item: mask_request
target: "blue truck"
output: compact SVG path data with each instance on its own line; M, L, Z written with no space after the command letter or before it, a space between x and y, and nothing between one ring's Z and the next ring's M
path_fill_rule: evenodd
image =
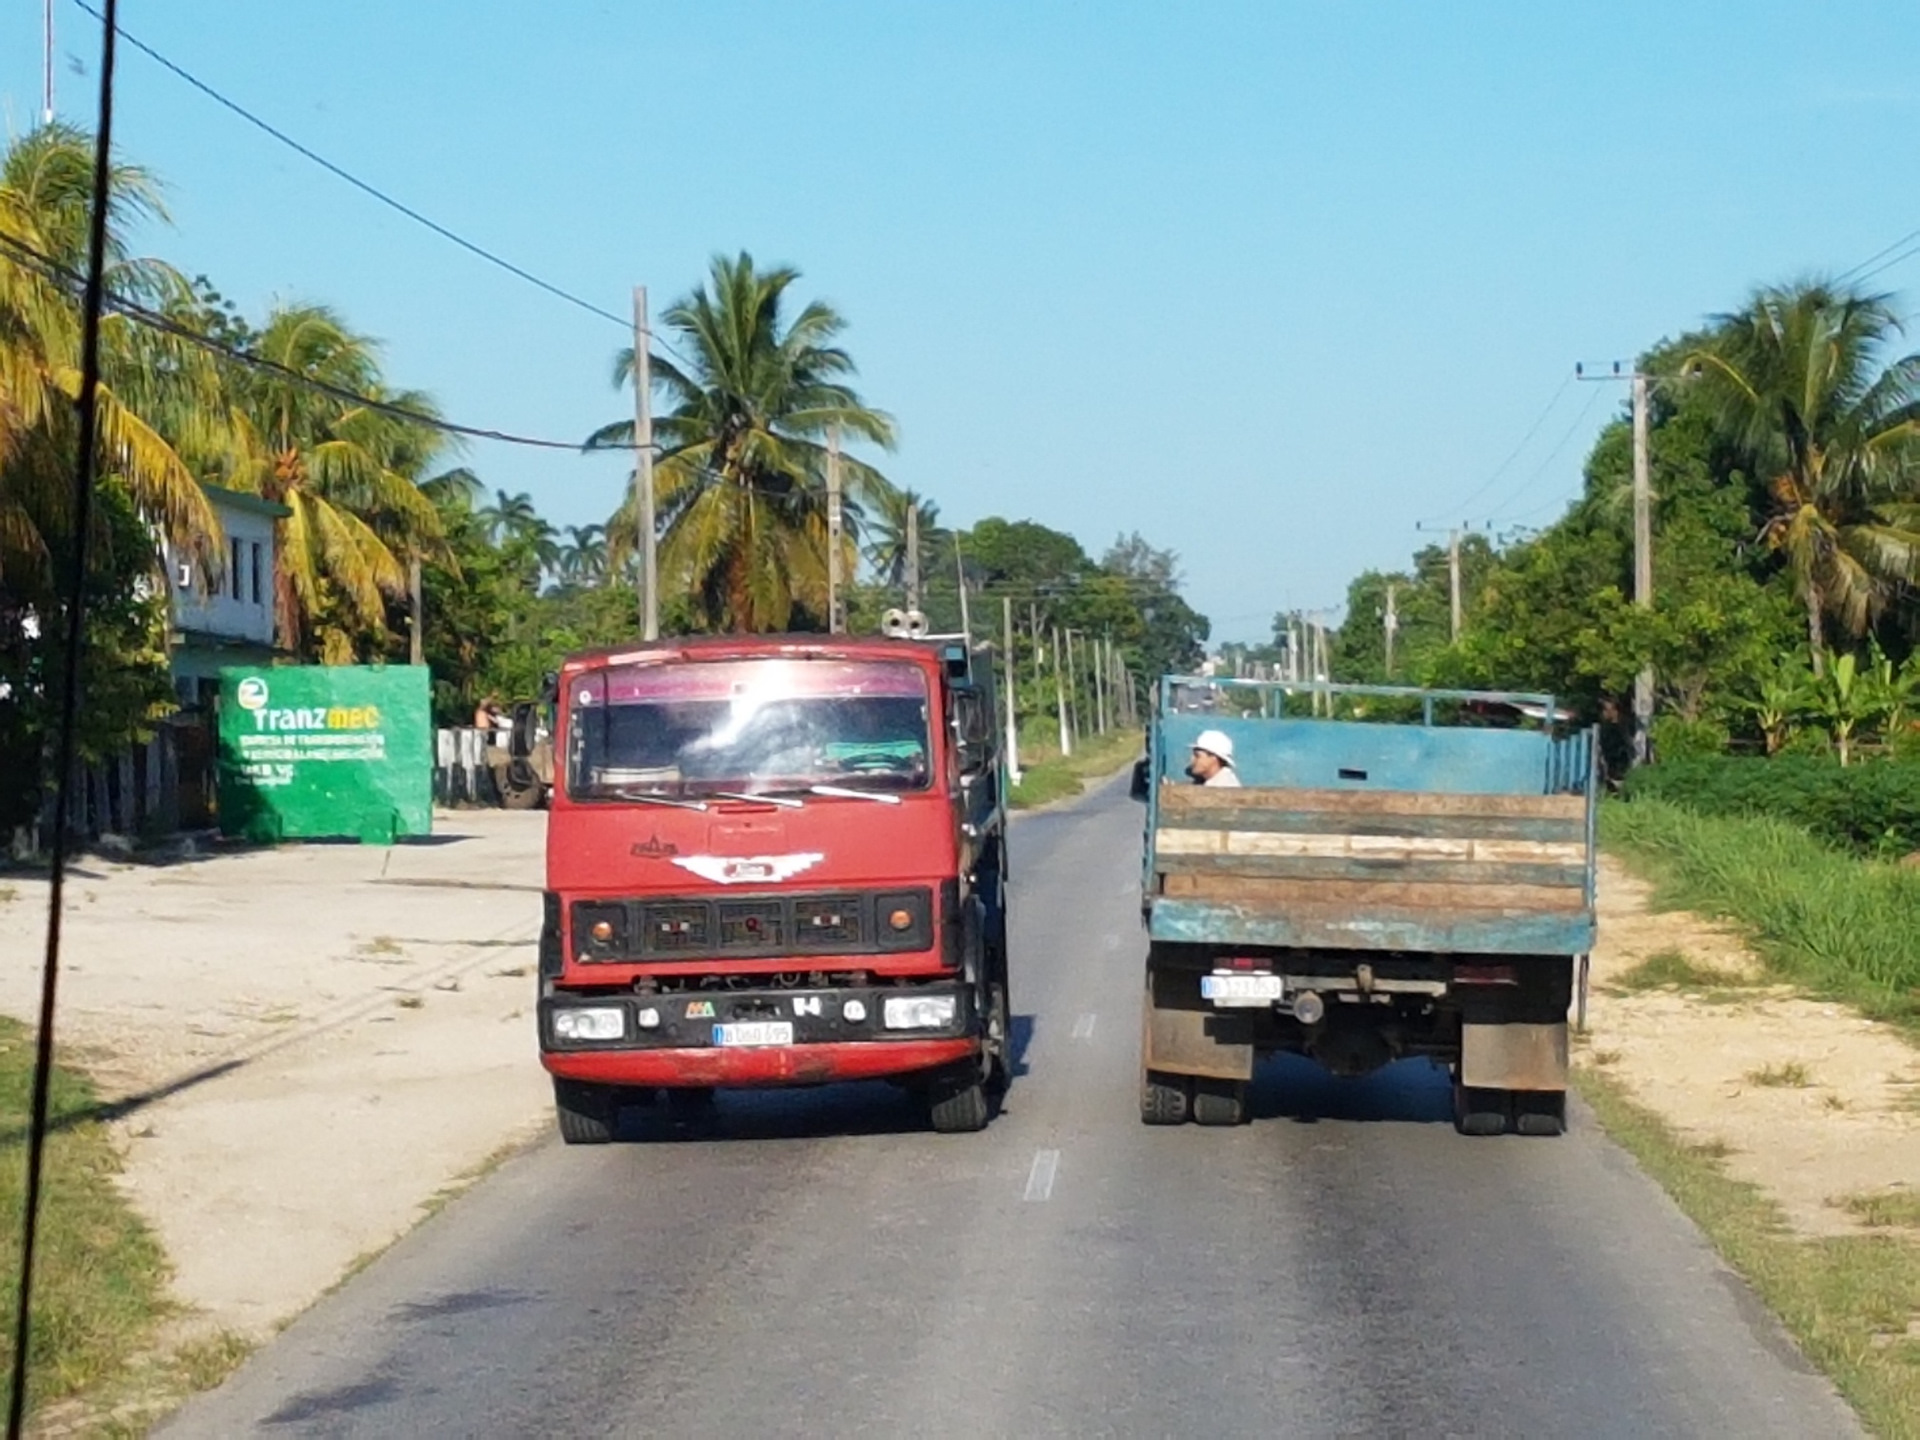
M1452 1072L1455 1125L1463 1134L1560 1134L1565 1126L1569 1019L1595 933L1596 734L1567 728L1551 696L1167 676L1134 789L1147 803L1142 905L1150 939L1144 997L1140 1115L1147 1124L1240 1124L1256 1059L1276 1051L1305 1054L1336 1075L1360 1076L1403 1057L1424 1056ZM1187 773L1195 741L1210 730L1233 757L1227 783L1193 784ZM1192 694L1210 689L1215 703L1196 707Z

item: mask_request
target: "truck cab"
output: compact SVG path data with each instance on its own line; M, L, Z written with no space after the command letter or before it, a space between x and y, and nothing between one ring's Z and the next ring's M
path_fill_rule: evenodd
M990 655L960 638L874 638L812 635L673 639L569 658L558 674L538 1020L542 1062L553 1077L559 1129L571 1144L609 1140L620 1106L657 1098L697 1106L719 1089L891 1078L923 1094L936 1131L982 1129L1009 1077L1005 808Z

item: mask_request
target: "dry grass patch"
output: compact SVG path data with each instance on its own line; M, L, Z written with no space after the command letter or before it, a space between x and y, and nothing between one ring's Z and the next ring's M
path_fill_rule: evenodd
M1747 1083L1764 1088L1806 1088L1813 1084L1812 1074L1803 1063L1795 1061L1768 1064L1746 1072L1743 1077Z
M1661 990L1706 992L1752 988L1756 982L1749 977L1733 971L1700 964L1678 949L1667 949L1656 952L1614 979L1605 988L1611 994L1630 994Z
M1920 1193L1904 1187L1891 1187L1883 1191L1861 1193L1843 1197L1836 1203L1864 1225L1876 1229L1903 1229L1920 1231Z

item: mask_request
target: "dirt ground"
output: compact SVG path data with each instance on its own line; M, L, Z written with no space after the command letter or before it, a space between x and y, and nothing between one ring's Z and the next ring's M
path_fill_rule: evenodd
M358 1259L416 1224L440 1191L546 1120L551 1094L538 1063L532 1022L545 815L486 811L438 816L432 839L390 848L316 844L230 854L156 867L83 858L69 877L59 1007L61 1048L121 1104L126 1190L157 1229L175 1266L175 1293L208 1324L263 1337L334 1283ZM29 1019L36 1013L47 892L44 881L11 875L0 889L0 1011Z
M1589 1036L1579 1048L1579 1063L1603 1068L1692 1141L1726 1148L1729 1172L1760 1186L1776 1200L1795 1230L1812 1235L1852 1232L1856 1224L1838 1202L1848 1195L1920 1184L1920 1054L1894 1031L1840 1006L1799 997L1788 987L1763 984L1761 967L1734 932L1690 914L1650 912L1649 887L1609 856L1601 861L1599 941L1593 957ZM1726 975L1729 981L1692 989L1621 990L1616 983L1649 957L1676 951L1698 969Z

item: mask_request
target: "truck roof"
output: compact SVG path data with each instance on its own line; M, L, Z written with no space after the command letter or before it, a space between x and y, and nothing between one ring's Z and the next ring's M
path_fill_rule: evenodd
M920 639L805 633L675 637L572 654L563 661L562 672L577 672L617 664L659 659L715 660L777 656L864 659L900 659L922 664L939 663L952 641L943 637Z

